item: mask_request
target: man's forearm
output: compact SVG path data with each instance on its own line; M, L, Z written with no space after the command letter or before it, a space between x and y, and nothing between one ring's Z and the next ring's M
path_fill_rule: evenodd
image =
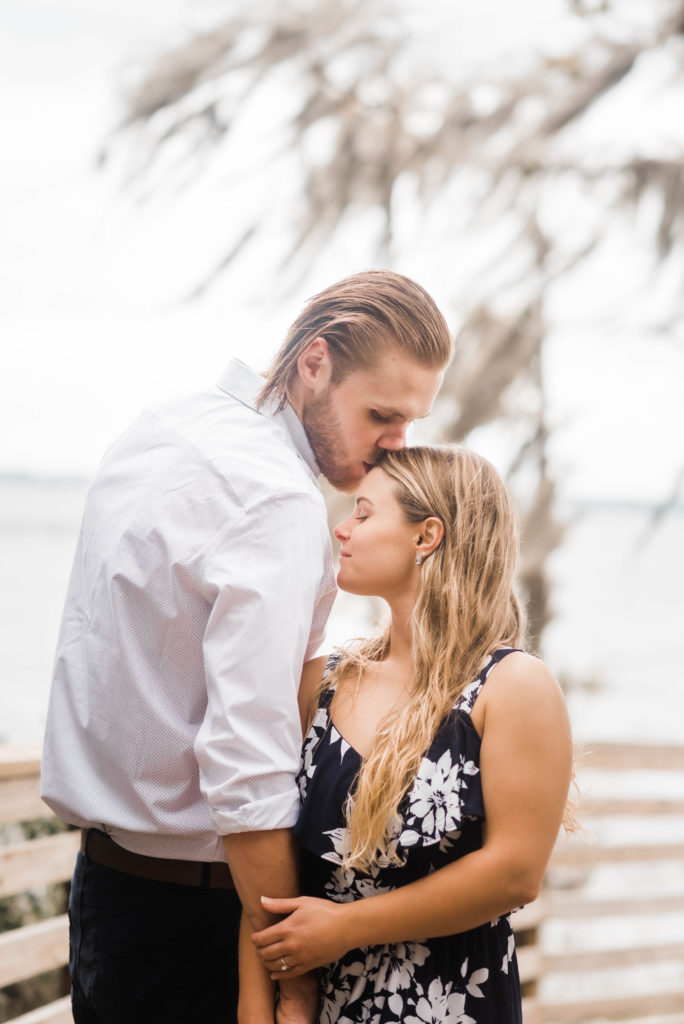
M285 895L298 895L297 848L290 829L239 833L223 837L225 851L242 905L252 930L257 930L275 922L278 917L265 911L261 903L261 896L270 893L270 887L276 887ZM277 1018L279 1024L312 1024L316 1017L318 1005L318 987L316 975L310 974L290 981L279 977L280 997ZM246 1011L250 1005L246 1003L241 1008ZM242 939L247 937L243 926ZM263 1007L265 1003L261 1000L258 1005Z
M240 928L239 949L239 991L238 1024L274 1024L275 1014L275 984L270 980L268 973L260 959L250 937L250 928L248 919L243 915Z
M260 900L262 895L296 896L299 891L297 864L297 848L290 828L268 831L235 833L223 837L224 849L243 908L248 917L253 930L258 930L274 922L276 918L264 910Z

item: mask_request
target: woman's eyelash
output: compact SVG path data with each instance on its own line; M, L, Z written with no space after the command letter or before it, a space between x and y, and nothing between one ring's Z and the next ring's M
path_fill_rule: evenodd
M366 520L368 518L366 515L356 514L355 519L362 521Z

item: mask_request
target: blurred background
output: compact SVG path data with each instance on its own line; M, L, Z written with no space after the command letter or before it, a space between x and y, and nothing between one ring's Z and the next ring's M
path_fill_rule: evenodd
M680 0L421 0L249 0L4 0L0 8L1 220L0 249L0 631L0 741L35 741L42 735L54 647L85 489L104 450L143 405L213 382L231 355L264 369L307 296L361 268L385 265L417 279L437 298L457 338L457 354L433 415L412 440L460 440L489 457L506 478L520 508L524 540L521 582L530 612L531 640L564 685L579 746L605 741L684 745L684 3ZM328 639L334 643L371 628L376 607L346 599L333 612ZM680 778L658 780L664 791L682 786ZM330 494L331 519L342 514L339 499ZM671 927L683 937L682 913ZM671 976L684 979L681 958ZM684 890L682 870L671 883Z
M18 741L41 736L54 645L85 487L104 450L144 404L212 382L231 355L264 368L307 296L348 273L373 266L389 266L419 280L440 303L457 337L457 355L434 415L413 439L458 439L489 456L507 478L525 523L523 579L535 641L566 687L578 736L684 739L684 559L682 493L684 461L684 5L680 2L482 0L478 3L327 0L241 3L180 0L4 0L0 13L0 109L2 113L0 311L4 371L0 374L1 738ZM347 602L335 611L331 642L367 627L368 607Z

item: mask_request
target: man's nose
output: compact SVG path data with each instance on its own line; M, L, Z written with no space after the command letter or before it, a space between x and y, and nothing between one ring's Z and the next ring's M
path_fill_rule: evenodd
M403 422L390 430L385 430L383 434L377 441L377 446L382 449L390 451L397 451L406 446L406 433L407 425Z

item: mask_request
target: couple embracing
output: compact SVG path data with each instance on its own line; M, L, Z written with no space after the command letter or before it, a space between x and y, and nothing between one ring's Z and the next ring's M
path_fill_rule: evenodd
M523 618L514 590L518 535L509 496L488 461L460 447L404 447L407 424L428 414L453 349L449 330L431 298L418 284L394 272L370 271L342 280L308 301L264 378L235 361L213 390L145 412L109 450L89 490L58 645L43 756L43 799L83 835L69 898L72 1008L76 1024L191 1024L366 1024L514 1024L521 1020L520 991L510 913L536 896L564 813L572 767L570 728L561 692L543 663L523 652ZM380 596L388 606L387 624L379 634L318 657L336 586L320 473L338 490L356 493L354 511L333 531L341 544L337 586L352 594Z

